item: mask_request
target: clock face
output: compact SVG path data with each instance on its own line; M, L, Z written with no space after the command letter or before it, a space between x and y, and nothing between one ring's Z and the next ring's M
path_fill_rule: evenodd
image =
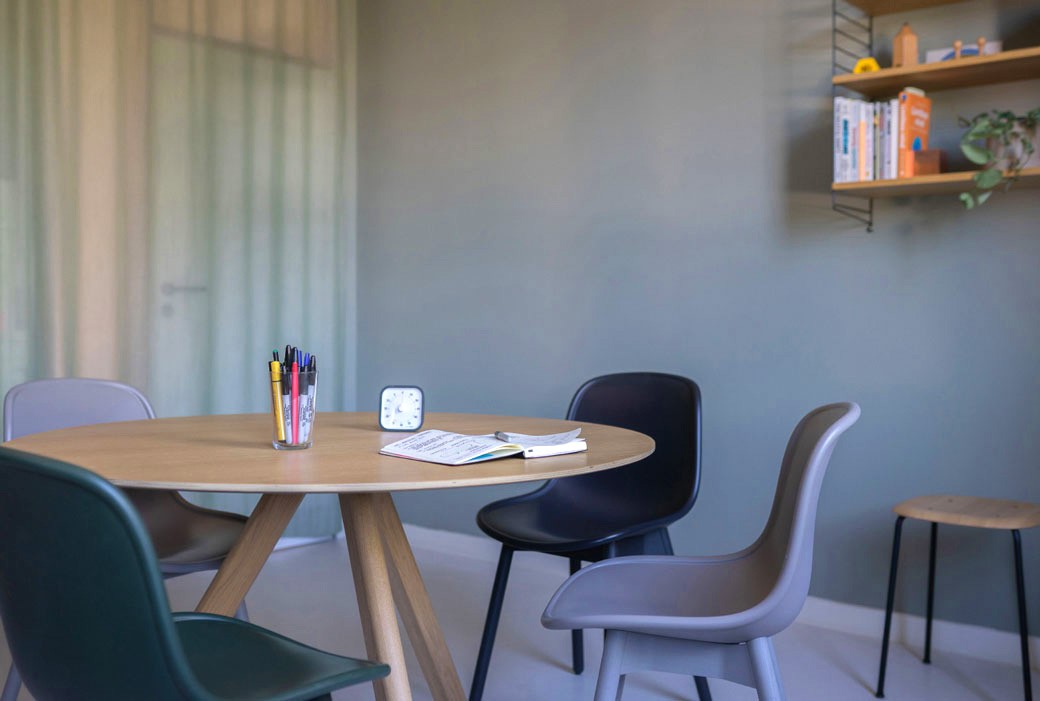
M423 392L419 387L411 386L388 386L382 390L380 399L379 422L382 429L392 431L414 431L419 429L423 422L424 411L423 402Z

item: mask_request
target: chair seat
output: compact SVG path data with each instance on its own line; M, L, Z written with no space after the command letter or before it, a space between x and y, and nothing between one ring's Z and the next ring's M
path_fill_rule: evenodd
M386 665L343 657L315 649L249 623L221 616L195 613L174 613L174 621L190 667L202 686L217 698L251 699L260 698L270 701L283 701L314 698L344 686L380 678L389 672Z
M1014 530L1031 528L1040 525L1040 505L1027 502L967 496L943 495L929 495L908 499L896 505L893 510L899 516L938 523L982 528Z
M160 563L160 569L166 575L212 570L217 569L241 534L247 520L246 516L203 508L186 501L178 493L162 490L131 489L125 491L148 529Z
M776 584L775 577L753 570L754 562L741 557L697 558L669 556L632 556L612 559L584 568L565 583L549 602L542 617L544 626L555 629L602 628L624 630L662 636L721 643L734 643L773 634L779 631L760 629L761 615L756 607Z
M586 504L581 510L582 518L574 518L575 509L550 498L530 498L524 497L503 500L487 505L478 512L477 525L489 536L517 550L534 550L547 553L566 553L586 550L627 537L647 532L668 523L666 518L659 524L648 520L636 519L624 509L608 510L594 510Z

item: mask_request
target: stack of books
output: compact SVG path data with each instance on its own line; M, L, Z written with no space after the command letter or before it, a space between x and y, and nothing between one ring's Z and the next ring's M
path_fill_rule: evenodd
M834 97L834 182L839 183L904 178L914 176L914 152L928 148L931 102L920 89L907 87L895 99L873 102L854 98Z

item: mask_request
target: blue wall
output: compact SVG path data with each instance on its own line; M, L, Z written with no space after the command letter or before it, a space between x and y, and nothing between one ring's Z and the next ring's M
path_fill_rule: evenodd
M704 482L693 513L671 529L678 553L718 553L744 546L764 525L787 435L804 412L825 401L856 400L864 414L836 451L821 503L812 594L872 606L883 605L894 503L917 494L946 492L1040 500L1040 273L1040 190L996 195L982 210L965 213L954 197L876 201L876 233L830 211L830 1L812 0L710 2L687 0L361 0L359 11L359 409L374 409L379 388L393 382L421 384L431 410L562 416L573 390L586 378L606 372L648 368L685 374L701 384L704 403ZM940 544L938 617L1015 629L1009 536L948 528ZM977 36L1020 37L1039 26L1035 2L970 2L910 16L925 48ZM934 141L953 151L957 137L956 114L1040 105L1040 82L936 93ZM405 521L475 533L474 514L483 503L525 487L399 494ZM927 527L907 527L900 608L923 611ZM1027 576L1040 577L1040 532L1026 534ZM878 21L878 38L894 36L897 20ZM1032 598L1030 616L1040 621L1040 599Z

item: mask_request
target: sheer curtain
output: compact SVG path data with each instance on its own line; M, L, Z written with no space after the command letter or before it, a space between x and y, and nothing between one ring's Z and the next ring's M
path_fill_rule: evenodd
M160 416L266 411L268 398L263 371L271 350L292 342L320 357L322 410L353 409L355 360L355 5L349 0L0 0L0 392L30 378L71 375L119 379L145 391ZM335 500L309 497L289 532L296 535L331 533L340 527ZM191 495L195 502L246 511L256 499L242 495Z

